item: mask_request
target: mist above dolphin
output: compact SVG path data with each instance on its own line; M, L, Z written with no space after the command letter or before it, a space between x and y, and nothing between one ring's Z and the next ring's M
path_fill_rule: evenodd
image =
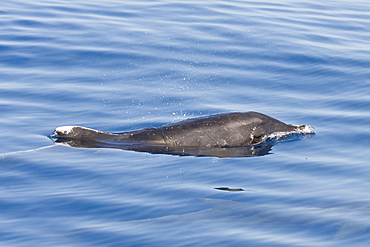
M265 143L270 138L280 138L292 134L314 134L313 129L307 125L288 125L276 119L260 113L254 112L246 112L244 113L229 113L213 115L205 117L194 118L170 124L155 128L149 128L116 134L103 132L79 126L64 126L56 128L52 137L65 142L71 141L75 144L69 146L80 146L75 143L80 143L82 147L108 147L113 144L123 144L135 147L151 146L156 148L166 146L166 150L180 148L187 148L207 150L207 148L228 148L243 147Z

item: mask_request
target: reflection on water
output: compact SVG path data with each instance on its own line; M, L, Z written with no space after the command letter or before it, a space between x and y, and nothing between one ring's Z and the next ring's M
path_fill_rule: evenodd
M71 147L86 148L110 148L142 152L146 152L154 154L166 154L184 156L209 156L222 158L229 157L248 157L263 156L268 154L276 142L297 140L301 138L310 138L314 136L314 133L304 134L298 134L296 133L287 135L282 138L269 138L262 144L239 147L190 147L172 146L154 143L129 143L105 142L101 140L87 139L75 139L71 140L57 137L54 133L48 137L57 144Z
M227 157L245 157L262 156L268 154L271 149L273 145L269 144L255 146L235 147L226 148L220 147L185 147L169 146L158 144L138 144L126 143L121 144L117 143L106 143L93 140L61 140L55 140L55 143L58 144L72 147L89 148L111 148L134 151L141 152L146 152L154 154L166 154L184 156L200 156Z

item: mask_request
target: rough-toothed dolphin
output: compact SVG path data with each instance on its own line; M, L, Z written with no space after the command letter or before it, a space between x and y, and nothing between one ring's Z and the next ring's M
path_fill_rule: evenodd
M263 114L255 112L248 112L244 113L228 113L190 119L171 124L166 125L156 128L150 128L117 134L103 132L83 127L75 126L65 126L57 128L52 136L57 139L62 140L71 146L90 147L111 147L112 145L125 144L128 148L124 148L120 145L120 148L141 151L148 151L146 150L135 150L145 147L150 147L151 152L162 153L164 146L167 153L175 149L177 155L180 149L195 150L206 150L209 148L215 148L218 150L228 148L244 147L263 143L270 138L282 137L291 134L314 134L313 129L306 125L297 125L299 126L288 125L278 120Z

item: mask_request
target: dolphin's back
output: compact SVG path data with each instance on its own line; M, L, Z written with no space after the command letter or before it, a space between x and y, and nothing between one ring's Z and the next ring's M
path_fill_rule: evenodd
M196 118L183 121L173 124L162 126L157 129L159 133L163 138L166 144L180 146L243 146L258 143L263 135L268 135L275 132L290 131L294 130L295 127L286 124L280 121L260 113L252 112L248 112L246 113L234 113L213 115L205 118Z

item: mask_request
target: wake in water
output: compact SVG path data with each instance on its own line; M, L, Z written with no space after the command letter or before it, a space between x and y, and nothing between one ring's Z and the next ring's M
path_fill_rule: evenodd
M38 148L12 152L4 153L0 154L0 160L4 160L3 161L12 156L16 156L27 153L31 153L52 148L57 146L55 145L51 145L47 146L41 147ZM10 162L10 163L6 161L5 162L1 162L0 168L1 170L10 169L19 166L19 164L18 163ZM5 164L8 163L10 164Z
M4 159L6 157L13 155L18 155L18 154L34 152L55 147L55 145L51 145L47 146L33 149L18 151L17 151L6 153L0 154L0 159Z

